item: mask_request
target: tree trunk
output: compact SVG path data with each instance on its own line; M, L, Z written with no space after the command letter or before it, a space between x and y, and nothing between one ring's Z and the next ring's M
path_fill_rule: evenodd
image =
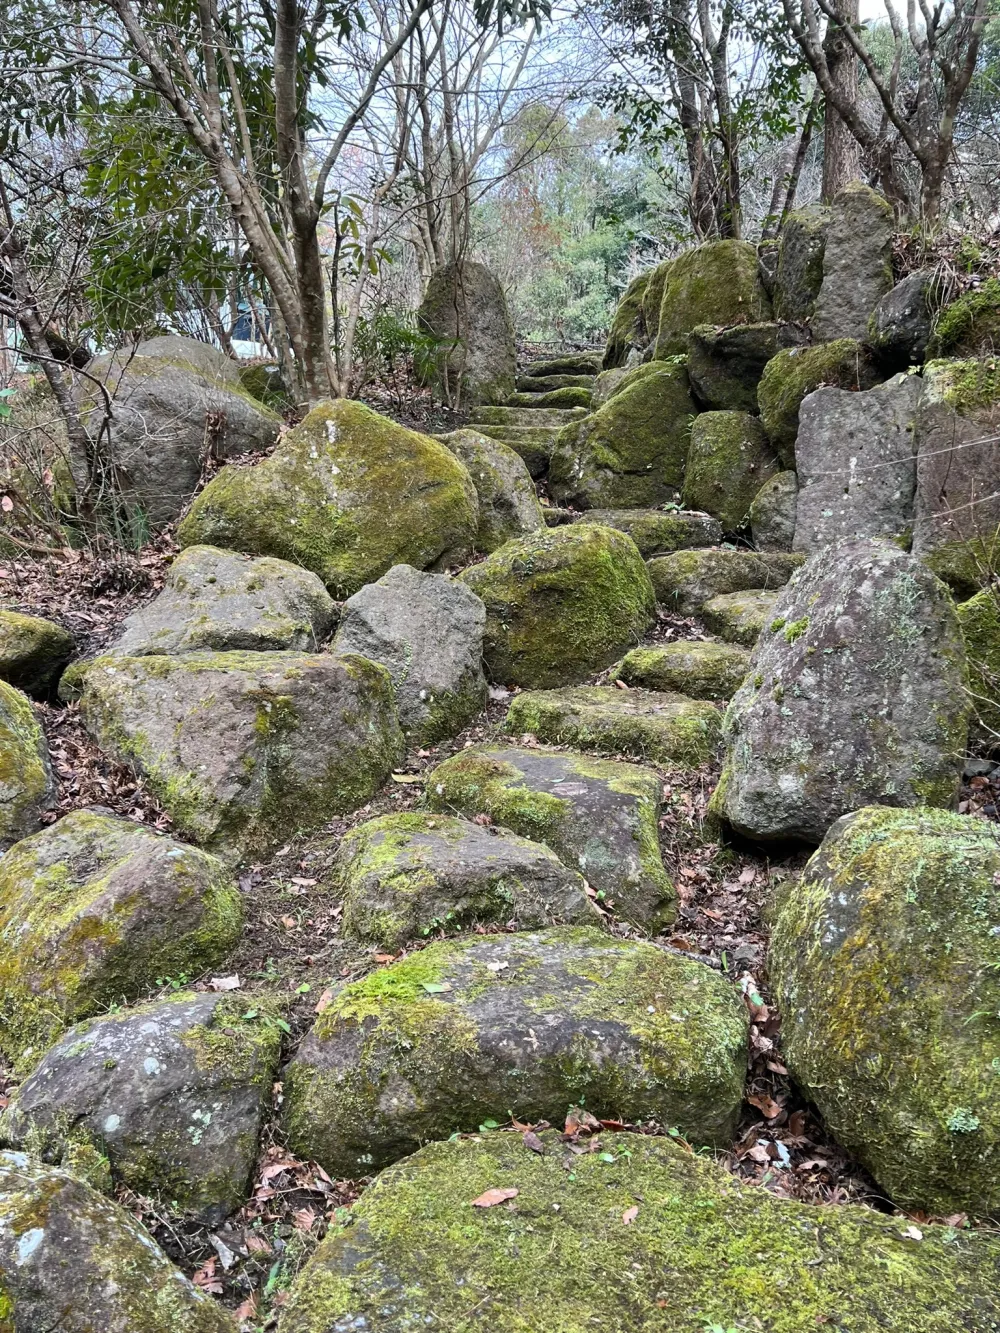
M822 200L828 204L850 182L861 177L860 148L856 138L827 98L824 119L824 150L822 184ZM856 107L858 99L858 58L842 30L842 25L855 26L859 20L859 0L837 0L835 8L839 22L829 21L823 47L833 86L848 105Z

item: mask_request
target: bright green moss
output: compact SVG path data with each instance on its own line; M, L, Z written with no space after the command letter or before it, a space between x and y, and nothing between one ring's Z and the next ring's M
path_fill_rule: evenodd
M40 812L53 803L53 784L44 732L28 699L12 686L0 679L0 849L38 827Z
M809 617L805 616L784 626L784 637L786 642L790 644L796 641L808 628L809 624Z
M695 699L718 701L730 698L745 678L750 654L738 645L706 641L679 641L673 643L632 650L614 670L614 677L633 687L658 691L675 691Z
M983 729L994 736L1000 736L1000 589L986 588L969 600L958 605L957 612L967 651L970 688L973 712Z
M766 364L757 392L762 423L782 463L788 468L794 468L794 448L798 427L800 405L805 396L821 386L829 386L847 389L869 389L879 382L881 376L870 355L860 343L852 339L839 339L831 342L804 348L788 348L781 351Z
M992 276L975 289L969 291L943 308L936 319L928 353L931 358L947 356L973 357L992 354L1000 348L1000 280Z
M1000 405L1000 363L996 359L936 360L927 364L924 371L925 380L933 381L932 391L935 397L946 403L963 417Z
M754 323L770 319L771 305L760 281L756 248L747 242L724 240L704 244L684 253L671 264L664 283L654 355L657 360L686 352L688 333L698 325L729 326L744 323Z
M617 307L609 334L602 365L605 370L616 368L624 363L632 350L642 351L655 333L655 329L650 333L643 315L643 301L651 276L650 271L640 274L630 282Z
M762 483L780 470L780 465L771 450L766 432L758 419L745 412L716 411L698 414L692 426L690 450L685 473L682 497L685 507L706 512L719 519L725 532L735 532L745 524L750 506Z

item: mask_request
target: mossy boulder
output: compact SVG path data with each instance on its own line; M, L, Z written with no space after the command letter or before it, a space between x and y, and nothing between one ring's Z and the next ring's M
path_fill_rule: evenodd
M947 590L920 561L889 541L862 540L841 543L834 563L827 548L814 553L781 595L753 656L748 677L731 702L725 720L726 761L714 807L740 833L763 840L796 838L816 844L840 816L865 804L951 806L957 797L969 722L965 652L956 614Z
M386 1165L430 1139L443 1139L454 1131L473 1131L487 1119L561 1122L571 1104L585 1105L590 1114L630 1122L650 1119L675 1127L696 1143L728 1143L743 1093L748 1018L733 986L704 965L641 942L611 938L592 926L570 926L529 933L480 937L437 943L342 989L322 1013L284 1073L286 1124L292 1152L319 1162L333 1176L357 1176Z
M23 1152L0 1153L0 1326L11 1333L40 1333L44 1330L86 1331L99 1329L104 1333L236 1333L232 1319L212 1298L183 1276L132 1214L65 1171L38 1163Z
M992 742L1000 738L1000 589L995 586L983 590L970 599L958 605L957 614L967 653L972 710L979 727Z
M922 393L916 415L917 485L913 549L959 596L970 597L1000 572L1000 443L1000 362L993 360L933 361L924 368Z
M554 500L581 508L644 508L675 500L683 482L691 432L691 422L696 411L683 365L670 365L636 379L583 421L566 426L559 434L549 465L549 486Z
M533 409L556 409L589 408L592 404L592 389L583 387L564 387L545 392L533 392L515 393L506 400L506 405L512 408Z
M252 1005L232 995L179 992L166 999L77 1024L56 1043L17 1090L0 1122L0 1141L71 1169L83 1150L108 1161L113 1181L215 1224L240 1207L249 1194L257 1157L260 1125L268 1108L281 1046L280 1011L255 995ZM271 1022L243 1017L251 1008Z
M756 644L761 634L773 617L773 608L779 596L778 592L750 590L719 594L707 600L701 608L700 615L708 629L725 641L751 648Z
M0 680L0 850L37 829L43 817L55 805L55 787L45 734L30 701L10 684Z
M862 182L856 180L848 183L832 201L823 255L823 278L812 319L813 337L824 342L845 338L866 338L870 318L880 299L892 289L894 281L892 264L895 223L892 207L884 198Z
M686 507L706 512L717 518L726 532L735 532L746 523L749 508L762 483L781 470L781 466L771 448L767 433L757 418L744 411L709 411L696 416L692 426L682 497Z
M503 728L511 735L532 735L547 743L626 754L667 766L694 766L711 761L718 752L722 715L711 703L696 701L679 694L596 686L585 686L567 689L523 692L512 701Z
M513 748L464 751L448 759L428 776L424 798L433 809L459 813L471 818L485 816L494 823L551 847L566 864L580 871L608 908L641 929L656 929L674 918L674 887L662 864L657 831L663 783L656 772L642 767L570 753Z
M581 875L567 866L546 846L502 829L494 829L447 815L414 812L384 816L356 827L341 841L330 883L343 900L342 930L349 936L392 950L441 930L454 932L478 925L502 926L516 923L522 930L564 923L597 921Z
M687 355L688 373L696 398L706 409L757 413L757 387L766 365L780 349L798 341L783 326L773 322L739 324L728 329L707 325L695 327L688 336Z
M74 651L74 638L63 626L42 618L4 610L0 614L0 679L37 698L49 699L62 670Z
M821 205L813 205L790 212L782 228L773 296L775 319L782 321L806 321L812 316L823 279L823 260L830 220L830 209Z
M477 429L463 429L440 437L442 442L466 467L477 493L479 516L475 545L477 550L489 554L510 540L544 527L544 518L528 468L520 455L502 440L492 439Z
M997 886L1000 881L1000 843L987 822L937 810L904 811L871 805L837 821L804 871L801 882L788 887L774 926L769 966L783 1014L783 1053L791 1071L840 1143L866 1166L895 1204L941 1216L959 1211L987 1216L1000 1210L1000 1101L995 1094L1000 1060L1000 939Z
M471 404L503 402L514 388L516 357L514 329L502 286L494 273L484 264L464 258L440 265L431 274L417 317L421 330L435 339L432 380L438 396L454 407Z
M748 512L751 534L755 547L761 552L790 551L793 545L797 507L798 485L797 473L787 470L778 473L765 482L753 499Z
M663 261L648 273L648 280L642 295L642 315L649 346L655 344L659 323L664 288L674 260L668 259Z
M970 358L993 355L1000 346L1000 279L992 276L976 288L967 292L941 309L934 322L928 353L931 358L951 357Z
M655 327L650 331L647 327L643 310L643 300L651 275L651 270L638 275L630 282L618 304L609 333L602 363L604 371L625 364L631 352L641 353L655 334Z
M502 683L538 688L579 681L611 664L649 628L655 613L653 590L644 563L633 541L626 534L592 524L576 524L547 530L510 542L460 577L486 604L485 663L491 678Z
M681 693L692 699L715 701L728 700L743 681L749 668L750 654L746 649L734 644L711 641L678 641L632 650L614 669L614 677L633 688Z
M658 602L685 615L696 615L708 600L722 594L737 593L755 589L774 591L784 586L806 557L799 554L767 553L735 549L681 550L650 560L648 567Z
M250 395L276 412L283 414L294 406L292 398L287 389L280 370L277 366L259 363L240 367L238 372L241 385Z
M991 1230L967 1231L920 1222L918 1241L905 1220L852 1204L820 1208L778 1197L767 1189L744 1183L720 1165L665 1136L601 1133L586 1144L595 1150L571 1157L555 1131L546 1131L543 1154L527 1153L517 1133L495 1132L428 1146L380 1175L340 1226L333 1227L293 1286L282 1317L281 1333L323 1333L339 1327L394 1333L406 1323L452 1330L488 1327L492 1333L576 1333L599 1329L609 1333L705 1333L709 1330L766 1329L768 1333L801 1333L826 1326L858 1333L994 1333L1000 1248ZM472 1201L497 1188L518 1191L505 1207L479 1208Z
M596 379L592 397L592 405L595 410L603 405L618 393L638 381L665 368L666 363L651 361L628 367L621 367L601 373Z
M760 279L756 247L749 243L732 239L706 243L686 252L673 261L667 274L661 302L654 357L660 359L686 353L688 334L699 325L730 326L771 320L771 305Z
M222 960L239 938L243 916L238 891L218 859L126 820L79 810L11 848L0 862L0 1051L23 1067L34 1053L35 1059L69 1025L109 1007L141 997L164 977L196 976Z
M706 513L679 510L631 509L606 510L594 509L574 518L573 522L590 522L622 531L632 538L644 559L671 551L709 545L722 541L722 528L717 519Z
M400 562L420 569L442 567L465 557L473 548L478 522L478 500L466 467L442 444L390 421L358 402L339 400L318 405L287 435L269 458L251 467L224 467L206 486L177 530L181 545L208 544L257 555L277 556L317 573L335 598L347 597Z
M353 655L232 652L155 657L97 659L87 672L81 708L87 728L103 749L142 775L181 833L228 858L263 858L295 832L316 830L333 816L359 808L381 786L403 749L390 675L385 667Z
M495 441L502 443L520 458L528 472L530 478L541 478L547 473L550 458L562 426L562 420L545 424L551 414L540 410L538 415L541 420L539 425L482 424L474 427L479 433ZM528 409L502 409L522 413L530 420L533 413ZM586 414L581 411L581 417Z
M805 396L824 385L850 390L869 389L879 382L882 376L870 352L855 339L844 338L828 343L805 347L793 347L782 350L766 365L757 390L761 419L779 459L786 468L795 469L795 442L798 430L800 405Z

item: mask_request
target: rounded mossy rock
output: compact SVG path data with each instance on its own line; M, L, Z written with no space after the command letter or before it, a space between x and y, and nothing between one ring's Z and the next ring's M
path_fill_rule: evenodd
M773 617L773 609L779 595L776 591L750 590L719 594L708 599L700 609L699 615L711 632L727 642L752 648Z
M973 715L986 740L994 740L1000 736L1000 589L994 586L983 590L970 599L956 606L958 618L965 644L969 671L969 684Z
M765 367L756 392L762 423L782 464L789 469L795 468L795 441L798 430L800 406L804 397L823 385L852 390L869 389L884 378L870 353L858 340L842 338L831 342L805 347L793 347L781 350Z
M402 755L403 747L391 678L385 667L355 655L232 652L189 654L176 657L98 658L86 672L81 711L87 728L103 750L140 773L183 835L229 859L263 859L295 833L315 831L336 814L349 813L371 799Z
M707 325L695 327L688 336L687 353L688 373L696 398L707 410L757 413L757 386L767 363L784 346L795 340L785 327L771 321L723 328Z
M549 464L549 488L554 500L581 508L645 508L676 500L683 482L696 406L690 394L686 371L682 365L658 366L653 374L645 374L614 394L604 406L577 423L571 423L559 433Z
M1000 843L989 824L976 818L929 809L902 810L870 805L835 822L798 881L786 887L772 933L769 969L784 1016L783 1054L792 1074L843 1147L863 1163L895 1204L939 1216L959 1211L994 1216L1000 1207L1000 1026L996 1020L1000 1007Z
M644 559L675 550L704 547L722 540L722 528L718 520L708 514L674 509L667 511L652 509L595 509L573 518L573 522L589 522L617 529L632 538Z
M633 384L665 368L666 363L650 361L635 366L618 368L603 372L597 377L593 393L593 406L595 410L602 406L618 393L625 390Z
M752 659L748 676L728 707L725 722L726 762L712 808L741 834L761 840L797 839L818 844L837 818L864 805L951 807L957 798L970 717L965 650L954 606L946 589L920 561L891 542L866 539L840 544L835 562L825 548L814 553L779 596Z
M74 651L73 635L60 625L42 618L9 611L0 611L0 679L36 698L48 699L66 663Z
M933 331L928 349L928 356L935 359L946 357L972 358L993 355L1000 344L1000 279L992 277L973 290L967 292L940 310L934 322Z
M935 268L924 268L910 273L895 285L879 302L870 318L866 340L880 361L890 370L899 371L924 362L931 336L935 309L939 301Z
M10 849L0 861L0 1051L23 1068L71 1024L109 1007L141 997L166 977L196 976L221 962L236 943L242 927L242 907L236 886L220 861L213 856L123 819L77 810Z
M282 414L292 408L294 404L278 367L261 364L256 364L239 368L239 380L243 388L252 396L275 412Z
M639 274L629 283L616 308L603 357L602 368L608 370L624 365L631 352L641 353L655 334L655 328L648 331L643 311L643 300L651 275L651 270Z
M88 1020L68 1030L16 1091L0 1122L0 1141L71 1170L86 1151L108 1163L113 1182L215 1225L247 1201L256 1165L260 1127L269 1105L281 1047L280 1005L255 993L252 1003L229 994L198 994L180 991L163 1000Z
M343 399L320 404L284 438L271 456L251 467L225 467L208 483L178 527L180 545L208 544L256 555L274 555L317 573L334 597L344 599L400 562L422 569L443 567L464 559L473 548L478 522L478 499L466 467L441 443L393 422L358 402Z
M703 244L679 256L670 266L663 289L654 354L656 360L686 353L689 333L699 325L729 326L767 321L771 319L771 305L760 279L756 246L735 240L721 240Z
M762 483L782 469L771 448L767 433L757 418L744 411L710 411L698 414L692 425L682 495L685 507L706 512L717 518L725 532L734 533L746 524L749 508Z
M591 388L575 387L564 387L545 392L521 392L511 395L506 401L506 405L512 408L531 409L556 409L589 408L592 404L592 392Z
M803 564L805 557L797 553L769 553L735 549L691 549L673 552L650 560L647 565L659 603L684 615L697 615L707 601L720 595L755 590L775 591L785 586L797 568Z
M652 931L674 920L675 889L663 866L657 834L663 784L657 772L633 764L602 760L579 754L510 747L463 751L440 764L426 779L425 800L432 809L459 813L473 819L482 816L521 835L551 847L565 864L579 870L607 908L640 929Z
M826 1326L858 1333L992 1333L996 1326L995 1290L1000 1276L1000 1246L990 1230L966 1231L920 1222L918 1241L904 1219L852 1204L821 1208L777 1197L669 1138L605 1132L588 1141L593 1150L570 1158L556 1130L542 1132L543 1154L527 1152L517 1132L494 1132L429 1145L382 1173L339 1226L333 1227L294 1283L281 1320L281 1333L326 1333L337 1328L393 1333L409 1325L452 1330L490 1329L491 1333L707 1333L711 1330L766 1329L768 1333L800 1333ZM504 1206L478 1207L473 1202L495 1188L516 1191Z
M794 538L797 508L798 484L797 475L794 471L786 470L778 473L765 482L753 499L748 510L748 518L754 546L761 552L785 552L791 550Z
M581 686L573 688L525 692L514 697L505 719L504 730L510 735L533 735L543 742L634 756L667 766L694 766L713 761L719 750L722 715L711 703L690 699L680 694L599 686Z
M564 923L597 922L582 875L566 866L550 848L502 829L488 829L469 821L439 814L403 813L381 817L356 827L341 841L330 882L343 902L342 929L346 935L392 950L442 930L454 932L479 925L503 926L516 922L519 928L529 929Z
M474 937L434 944L339 990L307 1035L283 1075L288 1143L296 1155L317 1161L334 1177L365 1175L414 1150L420 1143L474 1130L487 1119L562 1122L570 1105L580 1104L597 1117L670 1124L695 1143L728 1144L743 1094L748 1026L746 1011L733 985L704 965L640 941L616 939L591 926L565 926L537 932Z
M229 1313L180 1273L131 1213L64 1170L36 1162L24 1152L0 1152L0 1327L12 1333L40 1333L44 1330L99 1330L103 1333L236 1333Z
M499 683L540 689L580 681L612 664L647 631L655 617L655 600L648 572L634 542L626 534L590 523L552 528L508 543L481 563L466 570L460 577L484 602L487 614L483 654L488 674Z
M476 428L467 428L441 436L441 441L466 467L476 490L479 504L479 519L475 543L476 550L489 554L510 540L545 527L545 521L535 488L525 462L515 450L501 440L492 439Z
M0 680L0 851L40 827L43 815L55 806L56 792L45 735L40 722L29 700L15 688Z
M709 641L678 641L645 648L633 649L614 669L613 678L637 689L678 692L692 699L715 701L728 700L744 680L749 668L750 654L746 649L734 644Z
M775 318L780 321L805 321L812 316L823 279L823 260L830 220L830 208L816 204L790 212L782 227L773 295Z
M420 329L436 342L429 360L430 378L439 397L454 407L483 403L502 403L514 389L516 365L515 332L503 288L495 274L483 264L463 257L438 266L432 272L416 318Z

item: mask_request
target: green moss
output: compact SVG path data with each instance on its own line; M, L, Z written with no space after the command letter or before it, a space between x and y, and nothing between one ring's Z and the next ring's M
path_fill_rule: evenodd
M790 212L782 228L775 284L774 301L775 317L779 320L799 321L811 318L822 283L826 236L830 218L830 208L814 205Z
M547 392L515 393L506 400L506 405L513 408L544 409L567 409L580 407L589 408L592 402L592 390L589 388L568 386L551 390Z
M745 677L750 655L738 645L713 642L680 641L653 647L636 649L629 653L614 670L614 679L620 679L630 686L655 691L675 691L696 699L717 701L730 698Z
M53 803L53 785L44 733L30 702L16 689L4 681L0 681L0 849L37 828L40 812Z
M933 381L933 395L946 403L962 416L969 416L1000 405L1000 363L995 359L967 359L929 362L925 367L924 377Z
M654 356L659 359L686 352L689 332L698 325L729 326L771 319L771 305L760 281L756 248L748 243L730 240L707 243L684 253L672 263L664 283Z
M716 411L700 413L694 421L682 495L685 507L706 512L719 519L725 531L734 533L745 524L751 504L763 483L780 470L780 465L770 448L767 434L757 418L744 412Z
M790 644L794 642L808 629L809 623L809 617L805 616L784 626L784 637L786 642Z
M38 617L22 615L11 611L0 611L0 678L19 688L43 698L49 694L55 679L74 649L73 636L60 625Z
M658 332L663 291L667 280L675 260L669 259L662 262L647 274L648 279L642 295L642 319L645 327L647 343L655 343Z
M969 600L958 605L957 612L968 656L970 690L973 712L980 725L989 734L1000 737L1000 593L995 587L983 590Z
M937 316L928 350L928 358L948 356L973 357L992 354L1000 348L1000 278L990 277L978 287L969 291L943 308Z
M766 591L750 591L721 594L711 598L701 606L701 616L708 628L728 642L752 648L770 621L779 593Z
M740 593L758 589L771 591L783 587L804 561L804 555L780 552L762 553L733 549L694 549L673 552L649 561L648 567L658 602L685 615L698 615L707 601L723 594Z
M642 351L650 340L651 335L644 318L643 309L643 300L651 275L650 271L639 275L630 282L617 307L609 334L602 365L606 371L624 364L631 350Z
M794 448L798 427L800 405L805 396L823 385L848 389L869 389L879 382L881 376L870 354L860 343L852 339L840 339L804 348L788 348L781 351L766 365L757 391L762 423L782 463L789 468L795 468Z

